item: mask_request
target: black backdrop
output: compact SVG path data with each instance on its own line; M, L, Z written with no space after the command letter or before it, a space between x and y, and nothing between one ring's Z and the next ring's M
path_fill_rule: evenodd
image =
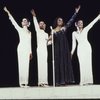
M37 63L36 46L37 48L36 41L36 34L34 30L34 26L32 21L32 17L30 11L33 7L35 9L37 16L38 20L43 20L47 23L47 27L46 31L49 33L50 31L49 26L53 24L54 19L59 16L60 16L65 19L63 20L66 22L71 17L74 12L75 7L79 5L80 3L81 7L81 8L78 15L76 19L83 19L84 23L84 27L85 26L90 22L97 16L100 11L100 0L4 0L0 0L0 87L7 86L18 86L18 73L17 54L17 48L19 40L19 38L17 32L8 19L8 18L7 14L3 11L3 7L5 6L9 9L11 13L18 23L20 26L21 24L21 20L23 17L27 17L31 22L31 26L30 29L32 32L32 44L33 58L31 62L30 63L30 73L29 84L33 86L33 85L37 85ZM93 52L93 70L94 82L95 84L99 84L100 82L100 73L99 68L100 70L99 60L100 52L99 45L100 41L99 37L100 31L100 22L99 22L95 24L95 25L89 32L89 40L92 46ZM77 60L76 54L75 54L72 61L73 65L76 82L77 83L79 83L79 68ZM68 38L70 49L71 50L71 34L74 29L75 31L74 22L71 28L69 28L67 36Z

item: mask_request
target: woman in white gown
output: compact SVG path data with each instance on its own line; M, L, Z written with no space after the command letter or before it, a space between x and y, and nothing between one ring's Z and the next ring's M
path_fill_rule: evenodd
M37 51L38 65L38 85L40 86L44 86L48 85L47 69L47 43L48 35L45 31L46 25L43 21L41 21L38 23L36 16L36 15L33 9L32 10L31 12L33 16L33 20L35 28L37 35Z
M77 31L74 31L72 34L72 47L71 54L73 55L74 52L76 47L76 40L78 44L77 51L77 53L79 61L80 71L80 85L91 84L93 84L93 80L92 65L92 49L90 44L88 40L88 32L93 26L100 18L100 13L91 23L84 28L83 27L83 22L82 20L78 20L77 24L76 22L75 25L77 29Z
M28 29L28 28L30 24L31 23L27 20L29 19L23 18L22 21L22 27L19 26L10 13L7 9L8 8L4 7L4 11L8 14L10 21L11 21L15 28L18 32L19 37L20 41L17 49L18 55L18 61L19 75L19 83L20 87L24 87L25 85L25 88L28 84L29 70L29 60L30 60L32 56L31 47L31 33Z

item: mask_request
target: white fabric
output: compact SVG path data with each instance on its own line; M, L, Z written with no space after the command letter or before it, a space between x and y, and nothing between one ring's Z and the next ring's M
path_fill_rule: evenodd
M30 32L26 29L22 28L19 26L11 15L9 15L9 18L14 26L18 32L20 41L17 49L18 53L18 60L19 74L19 83L22 84L28 84L29 70L29 58L31 51L31 32Z
M77 52L78 60L79 58L80 72L80 85L86 84L89 83L93 83L93 79L92 68L92 49L90 44L88 40L88 32L92 27L98 20L100 17L99 15L98 17L97 17L86 27L85 27L82 31L81 33L78 29L78 31L74 31L72 35L72 41L73 39L72 44L72 49L71 54L73 54L75 50L76 46L76 40L78 43Z
M36 17L33 17L33 20L37 35L37 52L38 66L38 84L39 84L43 83L48 84L47 79L47 41L48 35L44 30L40 29L37 21Z

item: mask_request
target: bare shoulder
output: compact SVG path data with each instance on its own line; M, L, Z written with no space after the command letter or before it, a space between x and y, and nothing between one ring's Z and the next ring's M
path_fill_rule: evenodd
M56 28L52 30L55 32L55 33L60 31L60 29Z

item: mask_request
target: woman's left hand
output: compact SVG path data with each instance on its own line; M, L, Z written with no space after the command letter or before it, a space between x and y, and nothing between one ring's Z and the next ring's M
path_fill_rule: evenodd
M32 60L33 56L31 52L30 55L30 60Z

